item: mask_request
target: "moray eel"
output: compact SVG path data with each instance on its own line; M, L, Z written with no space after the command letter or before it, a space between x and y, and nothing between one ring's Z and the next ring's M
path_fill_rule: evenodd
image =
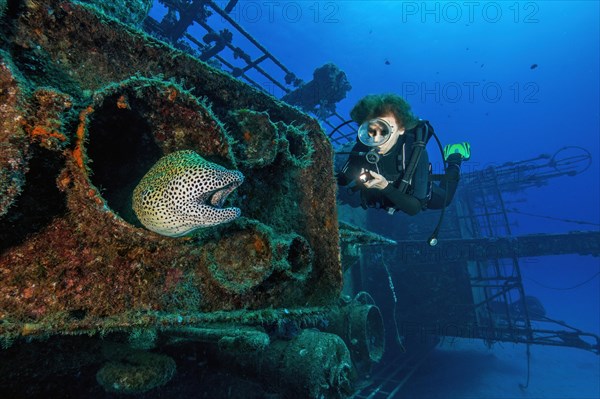
M193 151L187 150L172 153L161 158L147 173L133 191L132 207L139 220L146 228L159 234L172 237L182 236L198 228L212 226L231 221L239 217L241 213L239 208L221 208L227 196L244 181L244 177L241 172L229 170L219 165L206 160Z

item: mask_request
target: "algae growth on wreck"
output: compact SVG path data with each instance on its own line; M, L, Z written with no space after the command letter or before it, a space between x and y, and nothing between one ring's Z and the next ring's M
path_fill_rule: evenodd
M17 378L11 369L37 374L50 391L69 393L70 375L77 368L82 377L77 389L135 395L166 384L173 378L186 378L190 372L179 366L191 356L233 361L241 371L258 366L272 369L254 377L283 392L306 389L306 396L345 394L353 377L349 352L343 339L333 333L303 330L314 328L326 329L342 288L331 146L317 120L138 30L150 2L123 2L128 8L103 2L75 2L46 0L1 2L0 96L2 119L0 128L0 336L4 353L0 365L3 390L18 393L28 380ZM242 217L230 222L201 229L179 238L161 236L144 227L132 209L132 193L143 177L160 158L181 151L193 151L207 161L242 174L246 181L218 205L240 207ZM279 360L293 354L304 339L317 350L314 358ZM48 359L65 356L46 369L34 371L36 360L41 355ZM304 364L304 377L295 380L291 365ZM273 359L264 364L262 351Z

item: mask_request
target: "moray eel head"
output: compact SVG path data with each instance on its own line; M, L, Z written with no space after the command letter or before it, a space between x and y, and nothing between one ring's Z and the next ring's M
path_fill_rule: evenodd
M239 208L223 208L224 203L230 193L242 183L244 178L241 172L229 170L217 164L207 161L195 152L187 150L172 153L160 159L142 179L134 191L132 201L133 210L140 221L146 228L159 234L174 237L185 235L198 228L213 226L231 221L239 217L241 213Z

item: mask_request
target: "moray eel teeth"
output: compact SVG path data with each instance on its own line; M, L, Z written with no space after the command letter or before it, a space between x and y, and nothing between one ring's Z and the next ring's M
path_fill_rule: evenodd
M241 213L240 209L235 207L223 208L226 199L245 179L241 172L227 169L217 164L207 161L193 151L178 151L161 158L146 174L135 189L132 200L133 210L142 224L150 230L163 235L174 237L185 235L198 228L207 227L229 222L239 217Z

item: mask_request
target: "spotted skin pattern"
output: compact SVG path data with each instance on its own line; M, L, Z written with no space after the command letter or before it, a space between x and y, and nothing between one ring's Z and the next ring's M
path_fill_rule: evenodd
M229 222L239 217L241 213L239 208L221 208L227 196L244 181L244 177L241 172L229 170L219 165L206 160L192 150L186 150L172 153L161 158L147 173L134 190L132 201L133 210L142 224L150 230L162 235L174 237L182 236L196 229Z

